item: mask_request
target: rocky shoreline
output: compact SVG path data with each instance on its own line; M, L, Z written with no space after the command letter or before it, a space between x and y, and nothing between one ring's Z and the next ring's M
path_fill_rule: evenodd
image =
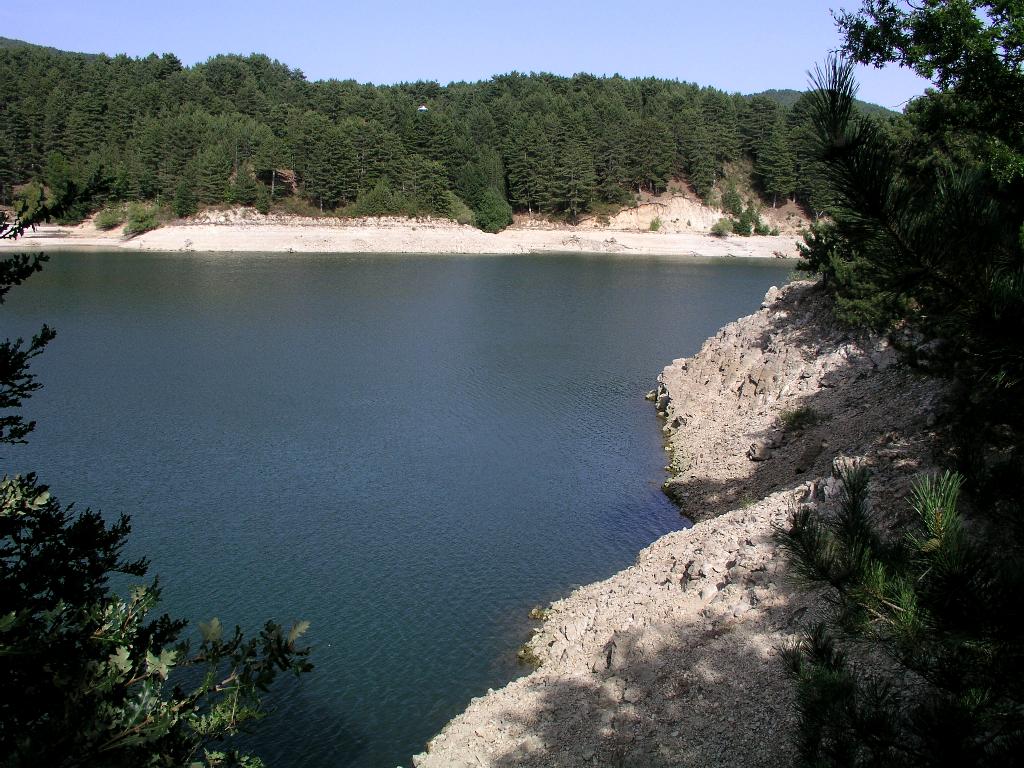
M526 647L540 667L528 675L473 701L412 760L417 768L448 766L734 766L772 766L792 761L792 690L778 652L816 613L815 597L796 588L772 536L799 504L830 505L838 490L838 473L850 462L866 463L873 474L873 500L881 509L901 498L914 474L930 469L936 439L932 428L945 397L941 383L910 368L886 339L854 337L834 324L819 287L805 281L769 291L760 311L726 326L692 357L675 360L665 368L652 395L664 420L671 474L664 489L697 524L662 537L639 554L636 564L604 581L582 587L544 611L545 620Z

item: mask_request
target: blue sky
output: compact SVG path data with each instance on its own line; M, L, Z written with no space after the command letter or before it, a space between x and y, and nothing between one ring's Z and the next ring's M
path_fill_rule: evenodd
M759 0L678 1L666 3L638 3L627 0L466 2L462 0L351 2L347 0L218 0L153 3L118 0L33 2L31 13L0 11L0 34L62 49L138 56L172 51L190 65L217 53L264 53L304 72L309 79L338 78L385 84L420 79L441 81L476 80L515 70L667 77L747 93L772 88L804 88L807 70L841 44L829 9L859 7L859 0L785 0L773 4ZM907 70L893 68L860 71L861 98L896 109L927 85Z

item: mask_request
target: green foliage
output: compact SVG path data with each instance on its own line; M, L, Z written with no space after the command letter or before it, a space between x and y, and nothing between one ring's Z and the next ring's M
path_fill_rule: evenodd
M15 410L41 386L29 369L30 362L42 352L45 347L55 336L55 331L44 325L28 342L22 339L0 341L0 444L11 444L22 443L35 426L34 422L26 420ZM40 270L47 257L43 255L32 256L17 254L0 259L0 306L11 287L18 285ZM35 220L26 218L10 221L5 212L0 211L0 239L12 239L21 235L25 227ZM44 211L37 211L38 218L43 218Z
M477 226L483 231L495 233L500 231L511 224L513 219L512 209L498 190L490 186L482 195L478 206L474 211L475 218Z
M649 229L651 232L655 232L659 231L662 225L662 221L660 217L655 217L650 221Z
M928 137L936 132L946 137L956 124L939 128L930 122L916 126L921 135L895 139L874 122L856 119L851 107L856 88L852 76L852 64L836 61L815 76L820 88L814 93L812 116L817 127L823 161L835 180L834 223L813 233L806 244L810 267L821 271L845 315L881 326L908 319L932 336L946 338L977 382L1006 404L1017 421L1024 426L1023 398L1009 396L1024 383L1024 355L1020 352L1024 328L1024 254L1019 238L1019 223L1024 217L1024 199L1016 185L1006 186L993 176L985 141L975 141L973 154L936 155ZM956 99L956 93L920 99L924 102Z
M780 118L773 126L769 134L758 148L755 166L755 175L764 192L771 197L774 208L780 198L787 199L797 190L797 159L791 147L791 140L787 135L788 129Z
M751 202L743 210L740 215L734 222L733 229L734 233L744 236L750 236L754 231L755 227L761 227L760 215L759 211L755 205Z
M42 218L46 205L46 195L43 185L37 182L29 182L16 191L14 199L14 213L20 221L30 221Z
M128 236L134 236L157 228L160 224L158 217L158 211L155 205L140 203L133 203L128 206L124 233Z
M451 199L449 207L452 212L452 217L457 223L472 226L476 226L476 217L473 211L461 198L457 197L454 193L450 193Z
M886 124L856 114L851 61L834 60L815 74L816 89L806 100L806 116L817 146L815 160L829 181L829 222L812 227L802 248L806 270L820 273L842 321L881 329L901 327L901 336L920 334L941 352L941 370L956 377L951 448L946 455L966 473L918 480L910 500L917 519L905 526L898 515L879 526L865 504L846 498L834 520L803 509L783 537L798 570L817 583L829 584L836 613L788 655L798 680L802 730L801 753L805 765L1009 765L1024 743L1021 616L1024 453L1024 246L1019 235L1024 213L1024 140L1021 133L1024 45L1021 4L962 0L917 4L870 0L859 13L838 15L849 55L864 63L898 62L933 80L937 88L909 104L905 120ZM970 518L960 510L961 485L971 492ZM857 490L858 480L845 477L843 485Z
M784 429L788 432L794 432L803 430L814 426L820 422L821 416L818 411L811 406L804 405L791 410L786 410L781 413L780 420Z
M298 624L289 632L269 622L257 637L246 640L239 629L224 634L217 619L203 626L198 643L181 638L186 622L149 617L160 597L158 584L133 589L127 600L110 593L107 584L110 574L145 575L146 561L126 562L119 557L130 529L125 517L108 526L97 513L63 507L33 475L0 480L0 587L7 612L0 636L0 670L9 686L0 700L0 745L8 765L71 765L136 766L160 760L183 764L203 758L205 746L237 732L262 715L260 696L280 672L305 672L307 651L295 643L306 627Z
M722 209L734 216L739 216L743 211L744 206L743 201L736 187L735 183L732 179L728 179L722 192Z
M721 237L725 237L732 233L733 229L733 222L731 219L722 217L711 228L710 233L715 236Z
M560 155L551 177L547 203L551 210L564 213L567 219L572 223L577 223L580 215L588 210L596 195L596 176L592 157L582 142L576 140L570 142Z
M191 216L196 213L198 205L198 201L193 191L192 185L188 179L183 179L176 185L172 208L175 216L182 218Z
M122 206L109 206L100 210L95 216L93 221L96 228L105 231L112 229L124 223L127 215L125 208Z
M711 196L726 163L742 158L755 163L772 142L792 149L795 157L793 194L806 203L816 186L802 157L804 123L791 119L791 108L674 81L579 75L572 78L512 73L477 83L460 83L432 89L429 114L416 113L422 94L415 83L381 87L344 82L307 82L300 72L261 56L218 56L188 69L172 56L144 59L88 57L29 46L0 49L0 81L6 84L0 140L0 199L16 186L35 179L63 201L68 218L80 217L111 202L173 201L184 179L201 205L242 204L264 209L299 196L322 213L347 209L384 181L395 195L389 210L417 215L455 216L451 193L479 212L487 189L495 189L514 210L577 220L598 204L619 206L631 203L633 192L663 192L671 179L685 173L703 199Z
M869 505L868 475L863 468L844 472L838 510L828 517L807 506L794 513L790 527L779 532L779 540L790 555L796 572L814 584L826 587L833 612L786 655L798 683L798 705L801 713L800 754L803 765L951 765L973 766L1010 764L1024 736L1024 681L1022 648L1018 634L1022 572L1012 555L989 548L999 540L999 532L985 542L968 536L958 507L962 478L952 473L920 478L914 483L911 504L916 518L902 539L890 540ZM871 664L852 663L835 638L846 638L851 652L869 641L882 655L867 658ZM892 660L893 668L880 666L882 658Z
M834 224L818 222L810 226L798 248L803 259L797 266L798 270L820 275L824 285L834 296L833 312L839 321L848 326L885 330L907 311L907 298L890 289L881 278L871 274L869 257L855 250Z
M732 226L732 232L737 235L745 237L749 237L753 231L753 223L749 215L745 212L736 219L731 220Z
M253 206L260 214L268 214L272 206L272 201L271 192L264 186L258 186Z
M791 89L770 89L751 95L750 99L766 99L786 108L790 108L796 105L805 96L805 92ZM858 100L854 103L856 108L863 116L886 118L894 118L899 114L888 108L875 104Z
M739 202L738 207L739 212L736 218L722 219L729 222L729 232L742 236L748 237L753 234L764 235L769 234L770 230L762 221L760 215L760 209L753 201L749 201L745 207ZM712 228L712 234L722 234Z
M228 186L224 202L245 206L254 206L260 195L261 186L256 180L251 167L245 166L238 169Z
M360 192L351 211L352 215L363 216L382 216L398 213L401 208L400 200L397 200L386 180L379 180L373 188L365 192Z
M110 591L110 576L143 578L148 567L145 560L127 561L121 556L130 528L127 516L108 524L99 513L63 505L31 474L0 478L0 674L0 761L6 766L124 767L144 766L258 766L259 759L233 751L215 751L210 748L243 731L265 714L260 699L279 674L309 671L308 650L297 643L309 625L301 621L288 631L271 621L254 637L246 639L238 628L227 633L217 618L199 625L199 638L185 638L186 622L152 614L161 594L157 583L136 587L124 598ZM0 345L0 444L22 442L34 426L15 412L40 386L27 367L55 335L45 325L29 342L5 340ZM41 268L44 257L13 256L0 260L0 298ZM0 239L17 237L31 220L11 221L0 211ZM51 212L45 208L36 211L40 219Z

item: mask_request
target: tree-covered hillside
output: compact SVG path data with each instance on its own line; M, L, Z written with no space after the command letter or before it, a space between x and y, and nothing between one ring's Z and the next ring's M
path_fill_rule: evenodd
M497 229L511 221L511 211L540 212L574 221L587 210L630 202L635 191L662 191L672 177L684 176L707 199L727 162L746 158L753 163L755 181L770 200L793 196L815 213L826 205L819 164L812 157L804 99L787 108L764 96L745 97L675 81L511 73L476 83L417 82L390 86L361 85L353 81L308 82L301 72L262 55L215 57L190 69L170 54L139 59L65 53L28 45L0 47L0 79L6 91L0 106L0 203L10 203L14 186L39 179L79 217L111 201L160 200L184 215L204 203L250 204L265 209L287 197L323 209L362 214L398 213L467 216L486 229Z

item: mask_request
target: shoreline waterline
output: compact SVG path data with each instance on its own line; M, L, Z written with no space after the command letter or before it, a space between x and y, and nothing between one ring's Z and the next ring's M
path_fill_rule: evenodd
M377 223L294 223L234 222L226 224L193 223L173 224L127 239L115 229L104 233L88 223L72 227L42 225L16 241L0 241L0 250L27 251L106 250L223 253L258 252L285 253L324 253L328 252L427 255L526 255L575 253L691 259L696 258L749 258L786 260L798 258L796 236L719 237L697 232L644 232L632 230L551 228L510 228L494 235L454 222L420 222L383 220Z

